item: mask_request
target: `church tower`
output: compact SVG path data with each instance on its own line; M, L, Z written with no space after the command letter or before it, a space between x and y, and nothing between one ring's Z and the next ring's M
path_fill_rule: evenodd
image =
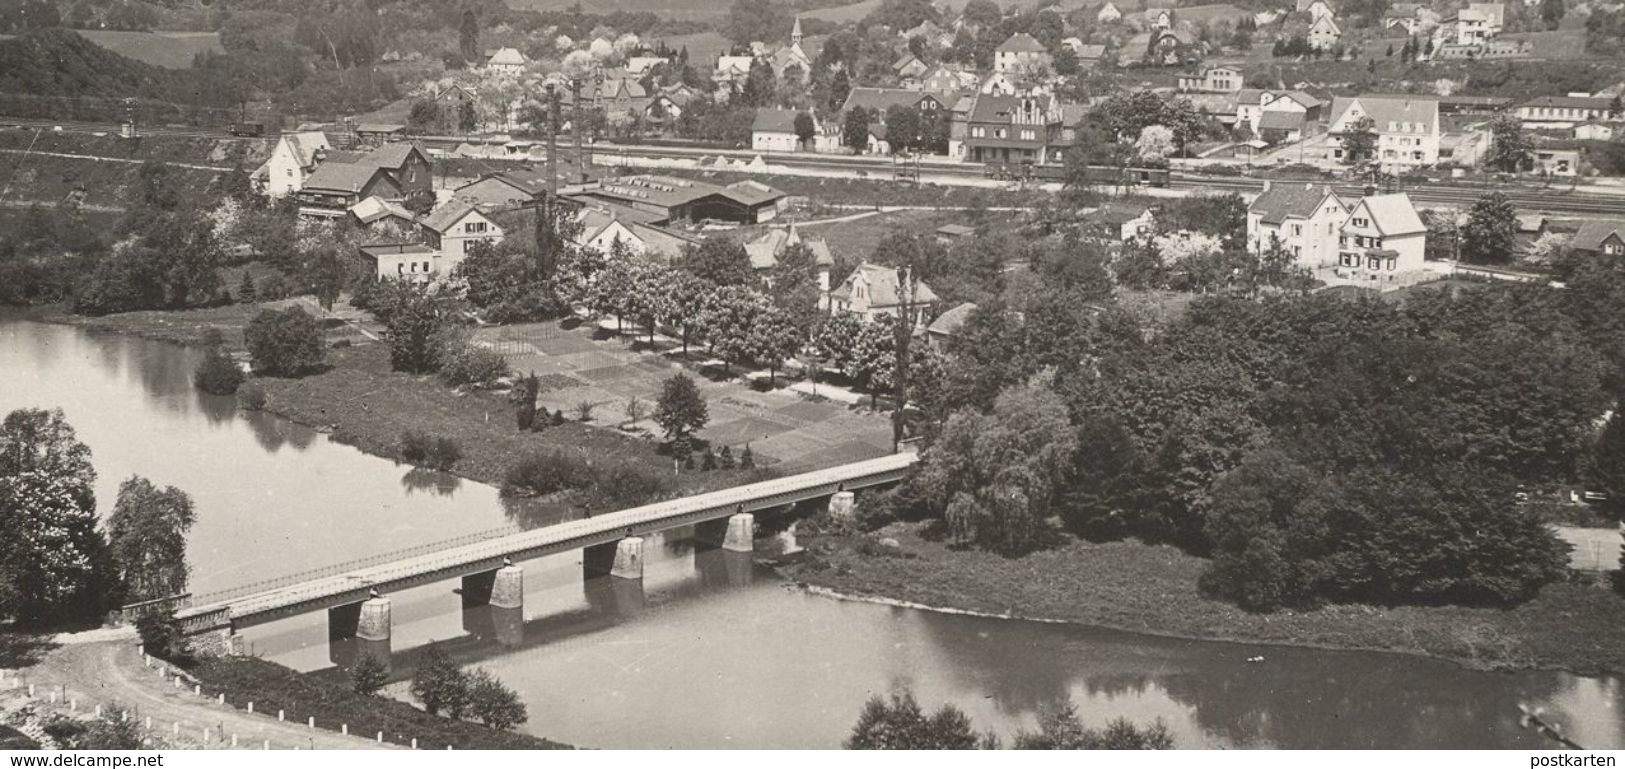
M791 43L793 47L799 48L802 44L803 36L802 28L799 17L796 17L791 35Z

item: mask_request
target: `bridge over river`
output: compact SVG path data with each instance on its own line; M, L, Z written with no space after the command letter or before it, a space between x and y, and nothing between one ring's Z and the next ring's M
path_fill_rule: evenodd
M388 663L391 613L387 593L460 577L463 609L488 606L519 618L523 596L523 572L514 562L583 549L585 573L641 581L643 574L643 534L694 525L697 538L737 553L753 550L754 512L827 497L834 512L850 511L855 490L899 482L917 461L915 453L900 453L869 460L638 507L447 548L180 610L175 616L188 636L207 636L228 650L237 647L237 630L324 609L328 611L330 641L358 641L361 651Z

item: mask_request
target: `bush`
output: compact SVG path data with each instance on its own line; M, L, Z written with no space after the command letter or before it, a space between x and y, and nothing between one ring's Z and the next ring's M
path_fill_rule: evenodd
M579 456L561 451L542 451L522 457L509 467L505 473L501 491L504 496L539 496L569 489L585 488L593 483L595 476L592 466Z
M594 484L593 507L600 509L632 507L653 502L668 496L674 488L673 477L670 473L630 462L619 462L610 464L598 472Z
M262 385L256 382L247 382L238 389L237 393L239 405L246 410L255 411L261 410L268 404L268 396Z
M239 366L220 347L212 347L199 363L194 373L194 383L197 388L213 395L231 395L237 392L245 377Z
M260 311L248 324L244 333L246 345L252 357L255 371L278 376L296 376L320 365L324 358L322 331L317 321L299 306L284 310L265 309Z
M489 727L501 730L510 730L528 720L527 709L516 692L508 688L486 670L477 668L466 674L469 704L469 715Z
M363 654L355 663L349 672L354 692L366 696L375 695L387 683L388 671L384 664L375 657L369 654Z
M449 471L463 456L457 444L451 438L442 436L433 436L417 431L410 430L403 432L401 439L401 456L407 462L434 470Z
M591 420L592 414L596 404L587 400L583 400L574 405L574 413L578 421L583 422L587 422Z
M138 619L135 625L145 653L151 656L180 665L188 665L195 661L194 653L187 638L181 631L172 614L149 613Z
M442 377L447 384L454 386L467 385L479 388L491 388L511 373L506 360L502 355L488 348L472 344L464 344L449 356L441 370Z

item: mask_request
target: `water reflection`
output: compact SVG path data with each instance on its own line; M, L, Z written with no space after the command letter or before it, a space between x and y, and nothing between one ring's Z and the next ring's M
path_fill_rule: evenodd
M427 492L444 497L453 496L461 486L462 479L450 473L414 467L406 472L400 479L401 486L410 494L418 492Z
M203 395L190 381L201 352L178 346L120 336L94 336L75 328L22 321L0 321L0 414L21 407L62 408L91 452L98 475L96 492L105 516L116 499L117 484L134 473L189 492L199 517L187 540L193 592L207 593L506 526L509 512L488 485L440 478L427 488L407 488L396 464L331 441L317 431L262 412L239 412L233 398ZM545 510L525 508L537 526L550 521ZM455 482L455 494L440 491Z

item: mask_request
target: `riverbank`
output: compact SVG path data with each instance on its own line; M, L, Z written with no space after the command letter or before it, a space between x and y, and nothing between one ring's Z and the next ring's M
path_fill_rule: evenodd
M1203 596L1195 586L1206 561L1170 547L1127 542L1099 544L1076 542L1014 559L978 551L958 550L922 537L920 526L898 524L877 533L896 540L902 548L892 552L858 538L821 536L808 539L810 558L780 570L788 578L840 596L1003 617L1078 624L1176 638L1429 655L1484 670L1561 669L1584 674L1625 673L1625 599L1603 587L1567 583L1550 585L1533 600L1511 609L1448 607L1333 605L1314 610L1255 614Z
M351 331L352 326L336 326L329 332L353 343L328 348L323 370L298 378L254 377L267 394L266 411L327 433L333 439L369 454L401 462L401 435L409 430L452 439L463 455L450 470L455 476L499 487L514 460L535 452L567 451L598 467L625 465L621 483L570 495L559 502L597 511L640 504L754 482L774 475L769 469L672 472L671 457L660 454L655 441L605 426L571 420L534 432L519 432L504 392L462 391L446 386L435 375L411 375L390 370L388 347ZM31 320L75 326L93 333L125 335L195 347L217 332L230 350L242 350L242 330L260 307L256 305L229 305L220 307L181 311L147 311L97 317L74 316L59 308L37 310L28 316Z

